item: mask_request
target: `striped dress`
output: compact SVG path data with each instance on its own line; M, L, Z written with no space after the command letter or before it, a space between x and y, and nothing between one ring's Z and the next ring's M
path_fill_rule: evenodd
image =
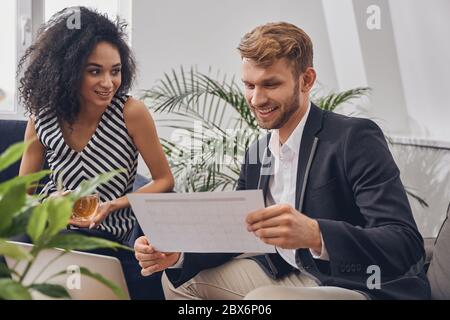
M110 201L131 192L136 175L138 159L138 151L127 131L124 119L123 111L127 96L115 96L103 114L96 130L87 144L82 151L77 152L66 144L58 121L56 116L48 112L42 112L35 117L35 126L38 138L46 150L45 156L51 170L50 180L41 191L45 197L56 191L56 187L60 181L65 190L73 190L84 180L90 179L102 173L123 168L125 171L97 188L101 201ZM112 213L99 225L97 229L111 233L119 240L123 241L127 239L136 220L130 208L125 208Z

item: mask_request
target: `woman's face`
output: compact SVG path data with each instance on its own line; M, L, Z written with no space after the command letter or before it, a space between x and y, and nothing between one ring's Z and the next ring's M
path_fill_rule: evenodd
M88 57L86 65L84 67L80 92L82 105L89 106L93 106L102 108L106 108L110 103L112 98L120 86L121 84L121 61L118 49L114 46L107 42L99 42Z

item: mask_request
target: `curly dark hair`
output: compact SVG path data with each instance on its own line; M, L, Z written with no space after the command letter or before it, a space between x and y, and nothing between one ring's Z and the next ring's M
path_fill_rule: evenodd
M88 57L98 43L104 41L108 42L117 48L119 52L122 66L121 70L122 80L116 94L126 94L130 89L135 78L136 66L134 57L126 41L127 37L125 32L126 24L118 18L114 23L104 15L85 7L74 7L64 9L57 13L45 24L39 30L37 39L34 44L29 47L19 62L18 73L23 68L24 64L29 63L19 84L20 101L25 105L27 113L35 115L42 111L49 112L54 112L60 122L64 121L72 125L80 112L80 88L85 65ZM80 28L68 28L68 20L74 14L75 10L79 10L80 18Z

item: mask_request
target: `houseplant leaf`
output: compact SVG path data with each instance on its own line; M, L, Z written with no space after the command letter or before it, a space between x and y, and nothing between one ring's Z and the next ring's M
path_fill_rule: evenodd
M0 299L13 300L31 300L32 298L26 287L25 287L19 283L12 280L3 278L4 279L0 279Z
M88 269L84 267L80 267L80 273L84 275L92 278L98 281L106 286L112 290L116 295L118 297L121 299L127 299L127 296L120 287L115 284L101 275L97 273L92 272ZM67 270L63 270L53 275L52 276L49 280L58 276L67 274Z
M32 259L32 255L27 251L21 247L9 242L8 242L4 239L0 239L0 256L2 255L10 257L16 260L26 260L28 261Z
M0 195L10 188L15 185L24 184L28 187L27 188L36 183L46 176L50 173L51 173L51 170L44 170L24 176L18 176L12 179L6 181L2 183L0 183Z
M18 161L21 157L24 151L27 147L29 143L21 142L14 144L9 147L1 154L0 155L0 171L1 171L7 168L14 163Z
M68 224L70 217L72 213L73 201L66 197L56 197L52 198L48 198L42 205L46 207L48 224L43 234L44 241L51 239L55 235L62 230L65 229Z
M28 208L13 217L10 225L7 229L0 231L0 238L9 238L20 235L25 234L26 232L27 227L29 219L31 215L33 208Z
M59 248L67 250L91 250L101 248L119 249L117 248L133 251L133 249L115 242L110 241L105 239L99 238L90 237L79 234L58 234L51 239L44 247L52 247Z
M11 277L11 273L9 269L5 263L1 262L0 263L0 278L9 278Z
M43 233L47 223L48 213L47 206L45 203L35 207L32 211L27 227L27 233L30 237L33 243L37 243L42 234Z
M127 300L127 296L125 293L121 288L111 281L107 279L100 274L91 272L90 270L84 267L80 267L80 270L81 274L88 276L95 279L109 288L116 294L116 296L123 300Z
M69 298L70 300L70 296L66 289L63 286L54 284L46 283L40 283L29 286L29 288L37 291L49 297L54 298Z
M24 270L20 275L0 261L0 299L32 299L30 291L38 291L50 297L66 298L70 296L63 287L46 283L32 284L25 288L21 283L33 265L34 259L42 249L55 246L75 249L92 248L118 248L131 249L116 243L101 239L78 236L66 238L58 233L67 226L71 214L74 201L80 196L92 193L98 185L109 180L121 171L107 173L83 183L71 196L47 198L43 203L39 203L39 196L27 196L27 190L51 171L43 171L22 177L16 177L0 184L0 255L8 256L18 261L28 261ZM18 160L22 154L26 146L21 144L10 148L0 156L0 168L3 169ZM35 245L30 252L12 243L5 241L9 237L25 233L25 231L30 235ZM101 276L84 269L85 274L96 279L109 287L121 297L126 297L118 287ZM9 279L13 272L18 277L19 282Z
M11 224L13 216L17 213L21 211L26 201L26 184L19 184L11 187L3 196L0 200L0 232L8 228Z
M110 180L118 174L124 172L124 170L117 170L101 174L89 180L86 180L80 183L80 185L72 192L67 196L74 201L83 196L91 194L95 192L98 186Z

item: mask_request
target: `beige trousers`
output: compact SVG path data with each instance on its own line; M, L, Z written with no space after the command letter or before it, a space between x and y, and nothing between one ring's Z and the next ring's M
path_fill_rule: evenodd
M177 288L173 286L164 272L162 279L162 283L165 296L168 300L178 299L207 300L216 300L220 299L229 300L238 300L242 299L259 300L269 299L274 300L278 299L289 300L328 299L361 300L366 299L365 295L355 291L336 287L319 287L316 282L305 275L298 272L290 274L280 279L275 280L266 275L254 260L247 259L235 259L220 266L202 271L193 278Z

